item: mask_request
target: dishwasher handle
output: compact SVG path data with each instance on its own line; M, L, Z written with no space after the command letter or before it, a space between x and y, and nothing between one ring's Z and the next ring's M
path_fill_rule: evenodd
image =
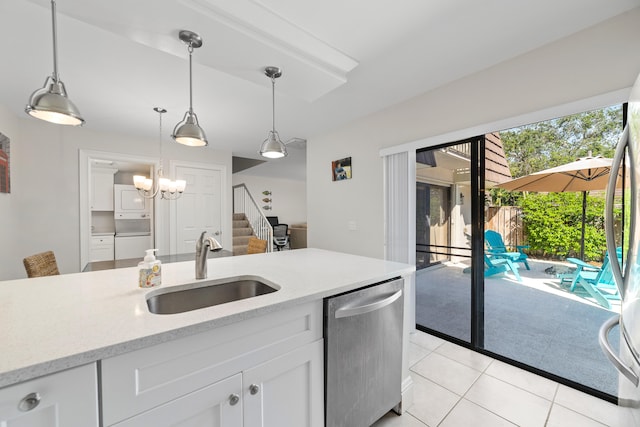
M619 324L621 316L617 315L606 321L601 327L599 331L599 343L605 355L621 374L622 374L637 387L640 381L637 375L628 367L624 363L615 353L611 347L608 340L608 335L612 328ZM624 341L619 345L625 345Z
M382 308L391 304L401 297L402 293L402 290L399 290L392 295L384 297L384 298L371 303L361 304L363 305L349 306L340 308L335 311L335 318L342 318L354 316L363 314L371 312ZM357 301L355 304L359 304Z

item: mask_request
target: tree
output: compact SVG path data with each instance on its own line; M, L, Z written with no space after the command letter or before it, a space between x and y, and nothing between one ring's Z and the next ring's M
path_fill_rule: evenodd
M608 108L580 113L551 120L527 125L500 132L506 156L510 166L512 177L516 178L573 161L578 158L587 156L590 151L595 156L612 157L622 128L622 106L613 106Z
M622 106L620 105L531 124L501 132L500 135L513 179L546 169L571 162L590 153L594 156L613 157L618 138L622 130ZM557 257L576 256L579 252L582 221L581 193L524 194L520 192L510 192L494 188L488 192L494 205L511 205L521 206L523 210L523 222L530 250L539 255ZM585 241L585 259L601 260L605 248L604 226L604 203L601 197L588 196L587 203Z

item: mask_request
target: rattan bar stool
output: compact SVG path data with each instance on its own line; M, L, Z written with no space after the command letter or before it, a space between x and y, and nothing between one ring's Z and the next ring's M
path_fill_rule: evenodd
M259 239L255 237L251 237L248 242L247 253L248 254L253 254L262 253L266 252L267 242L266 240Z
M27 257L22 260L29 278L47 276L58 275L60 274L58 269L56 259L54 254L51 250L46 252L35 254Z

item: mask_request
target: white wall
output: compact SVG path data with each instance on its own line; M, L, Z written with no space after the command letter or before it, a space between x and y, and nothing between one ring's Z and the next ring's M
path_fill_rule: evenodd
M636 9L560 41L536 50L349 124L330 133L309 138L307 144L307 191L310 196L308 202L309 246L383 258L384 253L383 202L383 169L379 153L380 149L463 130L456 138L461 138L523 124L517 118L526 114L620 90L631 86L640 71L640 55L636 54L640 31L640 11ZM330 161L351 155L353 163L353 180L331 183ZM482 129L485 124L499 122L506 126L500 129ZM348 223L355 223L357 230L349 230ZM585 108L597 108L603 105L585 105Z
M79 196L79 150L83 149L150 157L155 160L160 156L157 138L148 139L114 133L98 133L86 128L73 128L54 125L28 117L17 117L0 105L0 131L11 138L11 194L0 194L0 217L2 221L0 236L2 243L0 249L0 280L27 277L21 261L25 256L47 250L54 250L61 273L72 273L80 270ZM231 182L231 152L215 150L211 147L196 149L168 142L163 145L163 158L170 159L221 164L225 165L228 171L227 182ZM224 226L230 236L231 225L230 221ZM231 206L230 190L226 206Z
M266 205L262 201L263 198L268 197L272 199L272 210L263 210L264 216L278 216L279 222L290 225L305 222L307 221L307 210L306 181L300 180L293 180L252 175L250 169L232 175L233 186L244 183L260 207ZM269 196L261 195L264 190L272 191L273 195Z

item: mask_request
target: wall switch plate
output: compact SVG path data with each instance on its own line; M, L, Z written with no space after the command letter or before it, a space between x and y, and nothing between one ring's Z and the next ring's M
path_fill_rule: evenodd
M353 231L357 230L357 225L356 221L352 220L350 221L348 221L348 230Z

